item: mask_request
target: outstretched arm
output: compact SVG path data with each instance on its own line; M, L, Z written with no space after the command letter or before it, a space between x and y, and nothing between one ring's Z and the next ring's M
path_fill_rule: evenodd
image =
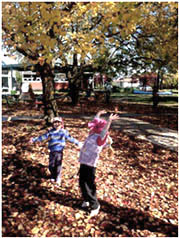
M49 135L49 133L46 133L38 137L31 137L29 143L30 141L30 145L31 144L35 142L40 142L44 140L48 139Z
M65 134L65 138L72 143L76 144L79 148L81 148L83 144L84 143L80 142L76 139L70 135L68 131L66 131Z
M118 120L119 118L120 117L116 114L111 114L109 117L108 121L106 125L102 131L100 136L102 141L103 140L104 140L105 137L110 127L113 120Z
M95 117L98 118L103 114L108 113L104 110L102 110L98 112Z
M106 126L106 131L108 131L110 127L113 120L118 120L119 118L120 117L116 114L111 114L109 117L108 122Z

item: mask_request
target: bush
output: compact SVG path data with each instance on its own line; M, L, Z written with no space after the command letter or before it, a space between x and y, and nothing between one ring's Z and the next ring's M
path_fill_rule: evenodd
M133 88L124 88L124 92L127 93L133 93Z
M114 92L121 92L123 90L118 86L113 86L112 91L112 92L116 93Z
M11 95L16 95L17 91L15 90L11 90Z

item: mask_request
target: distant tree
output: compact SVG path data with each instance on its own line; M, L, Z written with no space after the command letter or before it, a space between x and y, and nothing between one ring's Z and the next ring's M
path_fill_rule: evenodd
M117 34L108 43L108 47L95 61L100 65L102 69L107 70L113 73L117 72L125 74L133 74L134 72L140 75L143 70L144 74L153 73L158 76L151 79L156 79L151 82L154 92L153 103L157 106L159 99L157 93L165 79L164 79L163 75L167 73L176 73L178 66L178 3L174 2L167 2L163 3L153 2L148 2L135 6L141 8L143 12L143 17L139 19L139 21L135 31L127 38L122 38L121 34ZM144 84L148 83L144 76Z
M150 68L151 72L155 72L157 75L153 87L153 106L155 107L158 105L159 101L158 91L160 87L160 83L163 81L163 77L164 73L168 72L172 72L176 73L178 68L178 3L146 3L146 6L144 16L143 23L140 25L136 40L137 46L137 53L140 57L141 61L145 62L145 64L148 64L148 68Z
M178 89L178 72L175 74L168 74L164 75L164 79L163 88L170 89Z

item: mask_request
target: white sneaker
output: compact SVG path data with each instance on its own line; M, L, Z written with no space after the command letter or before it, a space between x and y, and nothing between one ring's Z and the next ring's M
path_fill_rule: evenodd
M84 201L81 206L82 208L86 208L90 206L88 205L90 205L88 201Z
M55 179L51 178L53 179L50 179L51 182L55 182Z
M99 212L100 208L100 204L98 207L98 208L91 210L90 217L96 216Z
M61 180L57 180L56 182L58 186L61 186Z

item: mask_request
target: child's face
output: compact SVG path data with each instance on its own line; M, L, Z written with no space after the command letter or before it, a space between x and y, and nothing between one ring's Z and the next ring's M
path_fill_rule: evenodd
M60 129L61 128L62 122L58 121L54 121L53 124L53 128L56 129Z

